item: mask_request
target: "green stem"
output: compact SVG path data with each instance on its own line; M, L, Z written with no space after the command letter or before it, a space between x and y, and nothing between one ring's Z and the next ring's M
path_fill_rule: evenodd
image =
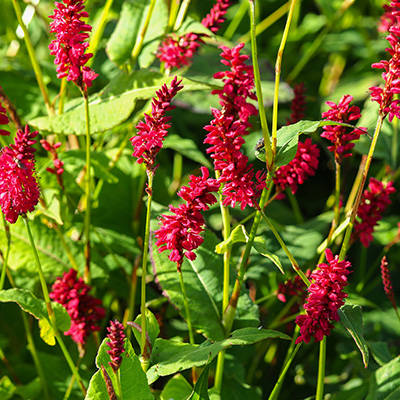
M6 222L4 214L3 215L3 220L5 232L7 240L7 245L5 257L4 256L3 262L0 281L0 291L4 289L5 278L8 262L11 246L11 237L9 228L9 224Z
M316 400L323 400L324 386L325 373L326 355L326 337L325 335L320 344L319 364L318 373L317 389L316 394Z
M73 375L70 380L69 384L64 396L63 400L68 400L71 394L75 381L75 376ZM76 364L76 369L79 369L80 366L82 361L83 357L84 356L80 355Z
M297 262L286 245L276 229L265 214L263 210L260 211L262 217L269 227L277 240L281 246L287 256L291 262L292 266L295 271L302 279L307 286L307 288L311 284L309 280L306 276L301 270Z
M113 3L113 0L107 0L106 4L104 5L102 13L100 18L100 22L96 26L92 34L89 47L86 53L92 53L93 55L86 64L88 67L92 67L99 45L100 41L104 32L104 30L109 18L108 17L111 7Z
M289 368L300 347L302 343L298 343L294 350L291 346L289 349L291 353L274 387L268 399L269 400L275 400L278 398L279 394L284 382L284 379ZM292 343L294 344L295 341L293 339Z
M398 119L394 118L392 122L393 129L392 144L391 153L392 161L392 165L393 169L397 168L398 154L398 149L399 143L398 136L399 126Z
M266 159L267 168L269 171L273 169L274 155L271 147L270 136L264 105L260 74L258 64L257 47L255 31L255 0L249 0L250 10L251 36L251 41L252 55L253 65L255 84L259 110L261 126L263 135L265 149Z
M90 282L90 266L91 252L90 235L91 213L91 140L90 125L89 102L86 90L83 94L85 105L86 134L86 200L85 225L84 229L85 235L85 247L84 251L85 255L85 265L84 278L85 282Z
M180 0L172 0L170 3L169 17L168 21L167 32L170 32L173 28L174 23L176 19L179 8Z
M233 18L227 28L224 35L225 39L229 40L232 38L241 22L246 13L248 8L246 2L247 1L242 1ZM241 37L237 42L239 43L244 42L245 42ZM247 41L249 41L251 37L250 33L248 33L248 37Z
M66 77L65 77L61 79L61 82L59 94L58 113L59 115L63 114L65 105L66 93L67 81Z
M122 400L122 391L121 382L120 369L117 369L115 376L116 374L117 385L116 392L118 399L118 400Z
M151 0L151 2L149 8L143 27L136 40L136 42L131 55L131 64L133 67L136 63L138 57L143 46L144 39L152 16L153 11L155 6L156 0Z
M36 78L46 106L47 111L49 115L54 115L54 111L51 105L47 88L46 84L44 82L43 75L35 53L34 48L32 43L26 26L24 22L23 22L21 9L18 3L18 0L12 0L13 5L15 13L17 17L18 22L22 29L24 34L24 39L28 52L29 56Z
M275 157L276 151L277 136L278 118L279 92L279 87L280 81L282 60L283 54L289 31L294 9L297 0L292 0L290 6L289 12L279 48L276 60L275 69L275 77L274 100L273 105L272 128L272 149L273 157Z
M191 318L190 313L187 294L183 278L183 273L181 269L179 267L178 271L180 279L180 283L184 302L185 311L187 324L188 326L189 340L190 344L194 344L194 337Z
M50 323L52 327L54 334L60 346L64 356L68 364L84 395L86 395L86 390L82 380L63 341L60 333L58 330L55 315L52 306L44 275L32 234L29 224L29 220L25 217L23 218L27 231L29 239L33 253L35 262L38 270L39 278L41 285L46 306L49 317Z
M304 219L298 202L296 197L292 192L290 188L286 188L286 195L292 207L296 223L296 224L300 224L304 223Z
M360 184L358 190L356 198L352 208L349 224L346 230L345 237L341 249L339 256L339 260L343 260L348 250L350 243L352 231L364 188L369 170L372 160L376 145L382 126L385 117L386 116L380 113L377 122L374 134L367 157Z
M148 178L148 186L147 191L148 197L146 218L145 233L143 249L142 266L141 294L141 339L142 361L142 367L148 365L150 355L147 350L146 341L146 285L147 263L148 250L149 246L150 230L151 210L153 193L152 194L153 186L154 171L146 170Z
M256 37L263 32L283 16L288 12L290 5L290 0L262 21L256 25L255 31ZM243 42L246 43L251 39L251 33L249 32L237 39L238 44ZM226 32L225 36L228 40L232 36L228 37ZM230 25L227 30L228 31ZM241 3L244 4L245 2Z
M177 31L180 27L181 26L186 14L188 8L190 3L190 0L183 0L183 1L179 10L179 12L174 24L173 31Z
M131 321L133 318L134 311L137 286L137 272L138 266L136 261L140 259L138 257L135 261L135 263L133 267L131 275L130 290L128 304L124 314L123 325L126 325L127 321ZM130 340L132 333L132 329L128 329L127 332L127 336L128 340Z

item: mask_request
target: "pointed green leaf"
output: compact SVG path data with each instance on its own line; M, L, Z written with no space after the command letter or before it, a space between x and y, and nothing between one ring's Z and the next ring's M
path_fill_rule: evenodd
M148 385L145 373L143 371L139 360L135 353L129 340L125 339L124 347L125 351L122 355L122 361L120 369L120 374L122 397L125 400L153 400L154 398ZM109 400L106 386L101 369L103 365L111 380L114 389L117 388L117 381L116 376L111 367L108 363L110 362L110 357L106 352L111 349L107 344L108 339L104 339L98 351L96 359L96 365L99 369L91 378L85 400Z
M392 357L389 348L388 343L384 342L369 342L369 345L371 349L371 353L374 359L380 367L384 365L392 360Z
M369 358L369 352L367 344L363 336L363 328L362 309L359 305L345 304L339 311L340 321L348 331L354 340L361 353L363 361L365 368L369 367L368 366Z
M193 328L207 337L214 340L222 340L225 336L221 321L223 276L222 263L222 257L216 254L214 250L219 241L211 231L206 231L203 244L195 251L197 258L193 261L183 260L182 271L188 297L189 308L192 320ZM167 252L159 253L154 243L151 254L157 283L162 287L163 293L185 318L185 310L179 277L175 263L168 259ZM243 323L247 326L258 326L258 308L249 298L246 290L242 290L239 300L235 323L235 327L241 327ZM231 275L234 276L234 270Z
M63 225L63 222L61 216L60 202L56 195L56 191L52 189L42 189L41 192L45 200L46 207L43 206L41 202L39 202L38 207L42 214L46 215L49 218L55 221L58 225Z
M284 272L281 261L277 255L269 251L267 247L267 243L263 237L259 236L256 236L253 243L253 248L262 255L266 257L272 261L278 268L283 275L285 273Z
M191 395L192 391L192 386L188 382L181 374L177 374L172 377L167 383L164 388L161 394L161 400L168 400L172 399L177 400L187 400L190 395Z
M370 380L369 391L366 400L395 400L400 398L400 355L390 362L380 368L376 371L374 373Z
M146 309L146 331L150 339L151 346L153 346L157 337L158 337L160 330L159 324L155 316L150 310ZM142 348L141 339L141 329L136 329L132 326L133 333L141 349ZM141 314L139 314L134 322L139 326L141 326Z
M208 389L208 380L209 374L210 362L208 362L206 366L204 368L197 381L193 390L193 392L191 395L187 400L209 400Z
M292 340L289 336L277 331L254 328L243 328L233 332L229 338L214 342L208 340L200 345L194 345L161 339L157 339L153 351L151 361L152 367L147 371L147 376L150 383L154 382L160 376L166 376L195 366L199 367L205 364L210 360L214 359L220 351L231 346L239 345L240 346L253 344L264 339L277 338Z
M29 313L34 317L39 320L40 334L41 338L49 345L55 345L55 335L49 319L46 304L43 300L37 298L34 294L27 290L21 289L9 289L0 291L0 302L16 302L24 311ZM70 326L71 320L65 308L58 303L52 302L52 307L56 316L57 328L61 331L67 331Z
M245 228L244 225L239 225L233 229L229 237L225 240L217 244L215 251L219 254L223 254L224 253L230 249L234 243L241 242L247 242L248 240L248 236Z

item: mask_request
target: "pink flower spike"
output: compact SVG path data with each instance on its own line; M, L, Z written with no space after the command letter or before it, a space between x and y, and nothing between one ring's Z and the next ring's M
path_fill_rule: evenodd
M0 104L0 125L7 125L9 122L9 120L6 113L6 109L3 107L1 103ZM3 136L9 136L10 134L11 133L6 130L0 129L0 135ZM1 86L0 88L1 90Z
M145 122L140 121L136 127L137 131L137 135L129 139L134 149L133 156L136 157L139 164L144 162L148 171L154 171L156 167L154 166L155 158L159 151L163 146L164 139L170 126L169 122L171 118L165 116L166 111L176 108L170 104L173 98L182 87L176 76L174 76L169 89L165 83L156 93L157 97L153 97L152 102L152 108L151 115L145 114Z
M396 304L394 292L390 275L387 261L386 256L384 256L381 261L381 267L380 265L382 278L385 292L387 297L390 301L395 310L397 310L397 304Z
M37 141L33 139L38 135L38 131L30 132L28 124L24 131L18 130L13 144L3 149L0 154L0 205L7 221L11 223L15 223L19 215L23 216L28 212L33 212L35 207L38 202L40 194L39 186L36 178L34 152L37 150L32 147Z
M83 23L82 18L88 18L88 13L84 11L84 0L62 0L62 2L55 2L56 7L53 14L48 17L53 20L50 24L50 32L56 34L56 39L49 44L50 54L55 56L54 62L57 66L57 77L62 78L67 77L67 81L72 81L85 92L92 84L92 81L98 76L89 67L85 66L86 62L94 55L90 54L85 54L86 48L90 45L86 41L89 37L89 33L92 29L90 25Z
M99 321L105 317L105 311L102 305L102 301L89 294L91 287L84 283L83 278L77 278L77 271L71 268L68 273L64 272L62 278L57 278L52 287L52 291L50 294L50 298L63 306L67 311L71 318L71 328L63 335L71 336L72 340L77 344L80 351L82 352L88 336L93 332L100 330Z
M107 338L110 340L106 344L111 348L106 352L110 355L111 361L109 363L115 374L121 366L122 360L121 354L125 352L124 345L125 338L126 336L123 332L124 328L122 323L117 320L113 321L110 321L110 325L107 329L108 333Z
M311 274L312 283L308 288L309 296L308 294L307 302L304 306L306 314L297 316L295 323L300 327L300 336L296 339L296 344L302 342L309 343L312 337L317 342L321 341L324 336L329 336L331 329L333 329L332 321L339 321L338 309L344 305L344 300L348 295L343 290L347 284L347 276L350 272L351 263L347 261L339 261L339 256L334 256L330 250L326 249L325 253L326 255L327 263L322 263L318 265L318 269Z
M50 152L53 162L55 168L49 168L51 167L46 168L47 171L55 175L56 175L57 181L63 191L64 189L64 185L63 180L61 175L63 174L64 170L63 168L64 162L62 161L58 158L58 154L56 149L60 147L61 146L61 142L59 142L53 145L46 141L47 140L42 139L40 142L42 146L46 151Z
M327 139L334 145L328 147L328 150L334 153L335 161L339 164L341 164L344 158L350 157L353 154L349 152L354 146L353 141L358 140L361 134L365 133L363 129L354 129L348 133L345 132L349 129L348 127L328 125L323 127L324 132L320 136ZM331 109L322 113L322 118L332 121L347 123L353 123L358 120L361 116L359 107L355 106L349 106L353 98L351 95L344 95L337 105L332 102L325 102Z
M377 225L387 207L391 204L390 195L395 192L395 188L393 186L393 182L389 182L385 185L371 176L368 187L363 193L357 213L357 218L355 222L352 238L352 242L359 239L365 247L369 247L369 246L373 239L373 234L375 226Z

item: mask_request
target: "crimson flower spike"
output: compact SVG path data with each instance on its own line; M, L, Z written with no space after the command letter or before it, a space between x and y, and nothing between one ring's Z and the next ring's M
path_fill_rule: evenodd
M7 125L9 122L9 120L6 113L6 109L3 107L1 103L0 104L0 125ZM2 129L0 129L0 135L3 136L9 136L10 134L11 133L6 130ZM1 90L1 86L0 88Z
M121 356L124 351L125 353L124 344L125 339L126 335L122 332L124 328L122 323L117 320L113 321L110 321L110 325L107 329L108 333L107 337L109 340L106 344L111 348L106 352L110 355L111 361L109 363L115 374L120 367L122 362L122 358Z
M397 304L396 304L394 292L390 275L386 256L384 256L381 261L381 266L380 266L382 278L383 283L385 292L387 297L390 301L398 316L400 318L397 308Z

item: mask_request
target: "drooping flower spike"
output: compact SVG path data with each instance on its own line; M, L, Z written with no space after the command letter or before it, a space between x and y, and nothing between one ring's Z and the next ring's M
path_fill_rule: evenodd
M168 122L173 118L165 115L167 111L173 110L177 106L172 106L171 102L174 97L183 87L175 76L170 85L169 89L165 83L156 93L156 97L152 98L152 108L151 115L144 114L145 121L140 121L136 127L137 131L137 135L129 139L134 149L133 156L137 158L137 164L145 163L147 169L150 171L154 170L155 158L159 151L163 146L163 142L168 130L171 126Z
M368 187L363 193L357 213L357 218L354 224L354 228L352 238L352 242L355 242L358 238L365 247L369 247L369 246L373 239L374 228L382 217L382 214L391 203L390 195L396 191L391 181L386 184L375 179L371 176Z
M74 342L77 343L79 349L82 351L89 335L93 332L100 330L99 321L105 317L105 311L102 305L102 301L95 298L89 293L91 289L90 285L85 284L82 278L77 278L77 271L71 268L68 273L64 272L62 278L57 278L52 287L52 291L50 294L50 298L63 306L67 311L71 318L71 326L69 330L63 334L71 337Z
M2 150L0 156L0 205L7 221L11 223L15 223L20 215L24 216L27 212L33 212L35 207L38 202L40 194L39 186L36 178L34 153L36 150L33 146L37 141L33 139L38 135L38 131L30 132L28 124L24 131L18 130L14 139L14 143Z
M205 221L200 211L207 211L211 205L217 201L212 192L217 192L220 186L217 180L209 177L209 172L207 168L201 167L202 176L198 177L191 175L189 178L189 186L183 186L177 194L187 202L177 207L170 206L169 209L173 215L162 215L160 219L161 227L154 233L157 239L156 244L160 253L166 250L172 250L168 257L171 261L176 262L178 271L180 271L184 256L189 260L193 260L197 257L193 251L203 243L204 239L201 234L204 230Z
M330 249L325 249L327 263L322 263L318 265L318 269L311 274L312 283L308 288L309 293L306 304L303 305L306 313L298 316L295 322L300 328L300 336L296 339L296 343L304 342L309 343L312 337L317 342L321 341L325 336L329 336L331 330L335 326L330 322L339 321L338 309L344 305L344 300L348 295L343 291L344 287L348 285L347 276L350 272L351 263L347 261L339 261L337 256L334 257Z
M208 36L207 35L190 32L180 37L175 34L167 36L159 47L156 55L162 63L164 62L166 70L170 70L173 68L180 68L190 64L193 57L203 43L202 37ZM210 12L202 21L202 25L209 29L215 34L225 20L224 17L230 5L230 0L217 0Z
M110 321L110 325L107 329L108 333L107 337L109 340L106 344L111 348L106 352L110 355L111 361L109 364L112 368L114 372L117 372L121 365L122 359L121 355L125 352L124 345L125 338L126 336L123 332L124 328L122 323L117 320L113 321Z
M323 126L324 131L320 136L327 139L334 145L328 147L328 150L334 153L335 159L338 164L341 164L344 158L350 157L353 154L349 152L354 146L354 141L359 139L360 135L365 133L365 130L356 128L349 132L348 133L349 128L337 125L337 126L329 125L331 126ZM322 113L322 118L337 122L349 123L351 124L356 122L361 116L359 107L350 104L354 98L350 95L344 95L337 105L333 102L329 101L325 103L331 108L327 111Z
M89 45L87 41L92 27L81 20L88 17L88 13L84 10L85 6L83 0L62 0L62 2L55 2L56 7L53 14L48 17L53 20L50 24L50 32L56 34L56 39L49 44L50 53L56 57L54 62L57 66L57 77L62 78L67 77L67 81L72 81L84 91L92 85L92 81L98 76L91 68L85 65L94 54L84 52Z

